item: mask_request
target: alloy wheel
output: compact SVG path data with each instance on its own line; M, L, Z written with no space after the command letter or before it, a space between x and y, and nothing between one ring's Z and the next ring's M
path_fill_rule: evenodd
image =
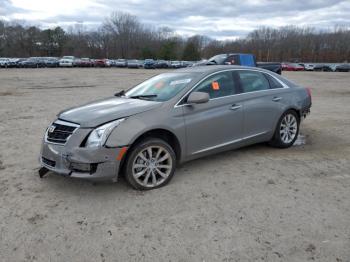
M135 180L139 185L146 187L155 187L163 183L168 178L171 173L173 166L173 162L170 154L167 149L161 146L148 146L138 153L135 158L133 162L132 169L132 173Z
M294 139L297 133L298 123L296 117L292 114L286 114L282 120L280 126L280 136L283 143L287 144L291 143Z

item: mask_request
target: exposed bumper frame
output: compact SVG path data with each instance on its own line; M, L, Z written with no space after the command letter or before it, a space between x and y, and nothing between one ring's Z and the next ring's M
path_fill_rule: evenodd
M41 166L46 168L56 174L69 177L86 179L91 180L109 180L116 182L118 179L119 170L122 160L120 156L125 154L127 147L108 148L104 147L94 149L78 147L68 149L64 146L52 144L44 142L42 148L39 160ZM72 169L72 163L85 164L92 164L96 165L96 168L90 172L76 170ZM55 163L54 166L48 164L43 161L43 157Z

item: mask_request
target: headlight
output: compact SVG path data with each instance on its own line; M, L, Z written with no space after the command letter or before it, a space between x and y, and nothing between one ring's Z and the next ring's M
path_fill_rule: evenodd
M121 122L125 120L126 119L120 119L115 121L114 121L101 126L93 130L90 134L88 138L86 143L86 147L96 147L103 146L113 129L118 126Z

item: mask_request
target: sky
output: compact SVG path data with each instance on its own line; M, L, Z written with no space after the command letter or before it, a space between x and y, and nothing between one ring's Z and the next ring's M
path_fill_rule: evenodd
M186 36L198 34L204 35L221 40L243 37L253 30L262 26L279 27L288 25L307 26L323 30L331 29L335 26L342 26L350 29L350 0L224 0L173 0L169 1L155 0L0 0L0 18L8 21L19 20L24 20L31 25L36 25L44 28L53 27L58 25L64 28L76 24L82 24L88 29L98 28L113 11L127 12L138 17L139 21L151 27L169 27L179 34Z

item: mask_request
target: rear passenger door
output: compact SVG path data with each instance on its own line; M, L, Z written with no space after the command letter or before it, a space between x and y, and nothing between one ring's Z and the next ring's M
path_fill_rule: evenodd
M283 103L284 97L284 86L277 80L268 74L253 70L237 70L237 74L239 75L240 91L241 95L244 100L244 131L245 138L252 138L262 136L273 133L277 122L284 109Z

